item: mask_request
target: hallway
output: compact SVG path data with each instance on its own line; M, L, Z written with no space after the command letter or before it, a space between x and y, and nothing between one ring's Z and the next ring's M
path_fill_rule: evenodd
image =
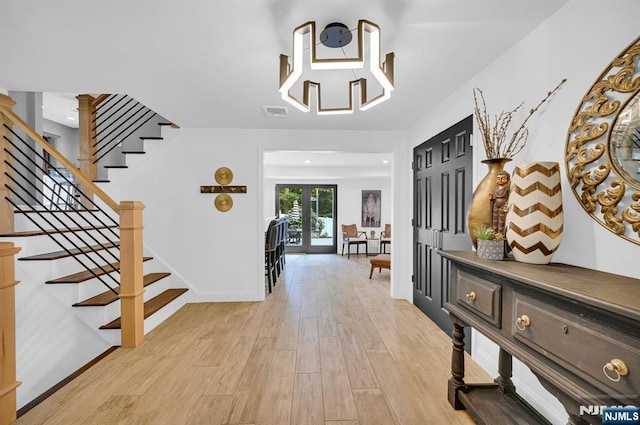
M389 298L389 270L374 271L373 279L369 280L369 261L365 256L313 255L288 255L285 271L263 303L211 303L189 304L146 336L144 344L138 349L118 349L18 420L15 425L110 425L114 424L157 425L233 424L314 425L413 425L474 423L464 411L454 411L447 402L447 381L450 375L451 340L412 304ZM468 358L466 378L469 382L492 382L490 378Z

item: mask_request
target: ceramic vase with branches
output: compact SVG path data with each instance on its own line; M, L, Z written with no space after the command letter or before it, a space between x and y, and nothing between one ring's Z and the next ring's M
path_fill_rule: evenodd
M492 220L491 198L497 185L498 174L504 171L504 166L525 147L529 134L527 126L529 120L539 109L567 80L563 79L553 90L549 91L546 95L534 108L530 109L528 114L521 124L514 132L510 134L510 127L515 117L523 106L524 101L510 111L503 111L492 118L488 112L484 93L478 88L473 89L475 107L474 111L476 120L482 139L487 160L481 161L489 166L488 172L475 189L472 201L467 214L468 230L474 247L477 247L476 231L483 225L491 226ZM500 233L503 229L493 229Z

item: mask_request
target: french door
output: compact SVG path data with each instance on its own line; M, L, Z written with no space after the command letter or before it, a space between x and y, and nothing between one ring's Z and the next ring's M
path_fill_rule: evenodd
M437 249L456 250L471 250L471 242L466 223L466 211L472 196L472 156L471 135L473 126L472 115L461 121L415 148L413 159L414 191L414 240L413 259L414 303L446 333L451 334L452 324L444 307L449 298L449 261L438 255Z
M288 217L288 233L286 237L286 251L294 253L337 253L337 185L329 185L278 184L276 188L276 217Z

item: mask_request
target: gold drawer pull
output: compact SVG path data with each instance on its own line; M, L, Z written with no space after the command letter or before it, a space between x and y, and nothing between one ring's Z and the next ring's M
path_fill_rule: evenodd
M476 300L476 294L474 291L470 291L472 292L466 294L466 299L467 303L471 304L472 302Z
M521 317L517 318L516 322L516 326L519 330L523 331L527 328L526 327L530 326L531 322L530 318L526 315L522 315Z
M603 372L607 378L614 382L618 382L622 376L626 376L628 373L628 368L622 360L618 359L612 359L610 362L605 364L603 368ZM609 373L614 371L615 375Z

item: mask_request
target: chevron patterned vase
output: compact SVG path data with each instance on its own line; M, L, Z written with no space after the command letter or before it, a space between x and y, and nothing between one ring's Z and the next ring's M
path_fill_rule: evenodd
M563 226L562 197L559 164L555 162L532 162L518 164L513 171L512 184L509 199L509 207L506 219L507 227L506 238L516 261L534 264L548 264L561 242Z

